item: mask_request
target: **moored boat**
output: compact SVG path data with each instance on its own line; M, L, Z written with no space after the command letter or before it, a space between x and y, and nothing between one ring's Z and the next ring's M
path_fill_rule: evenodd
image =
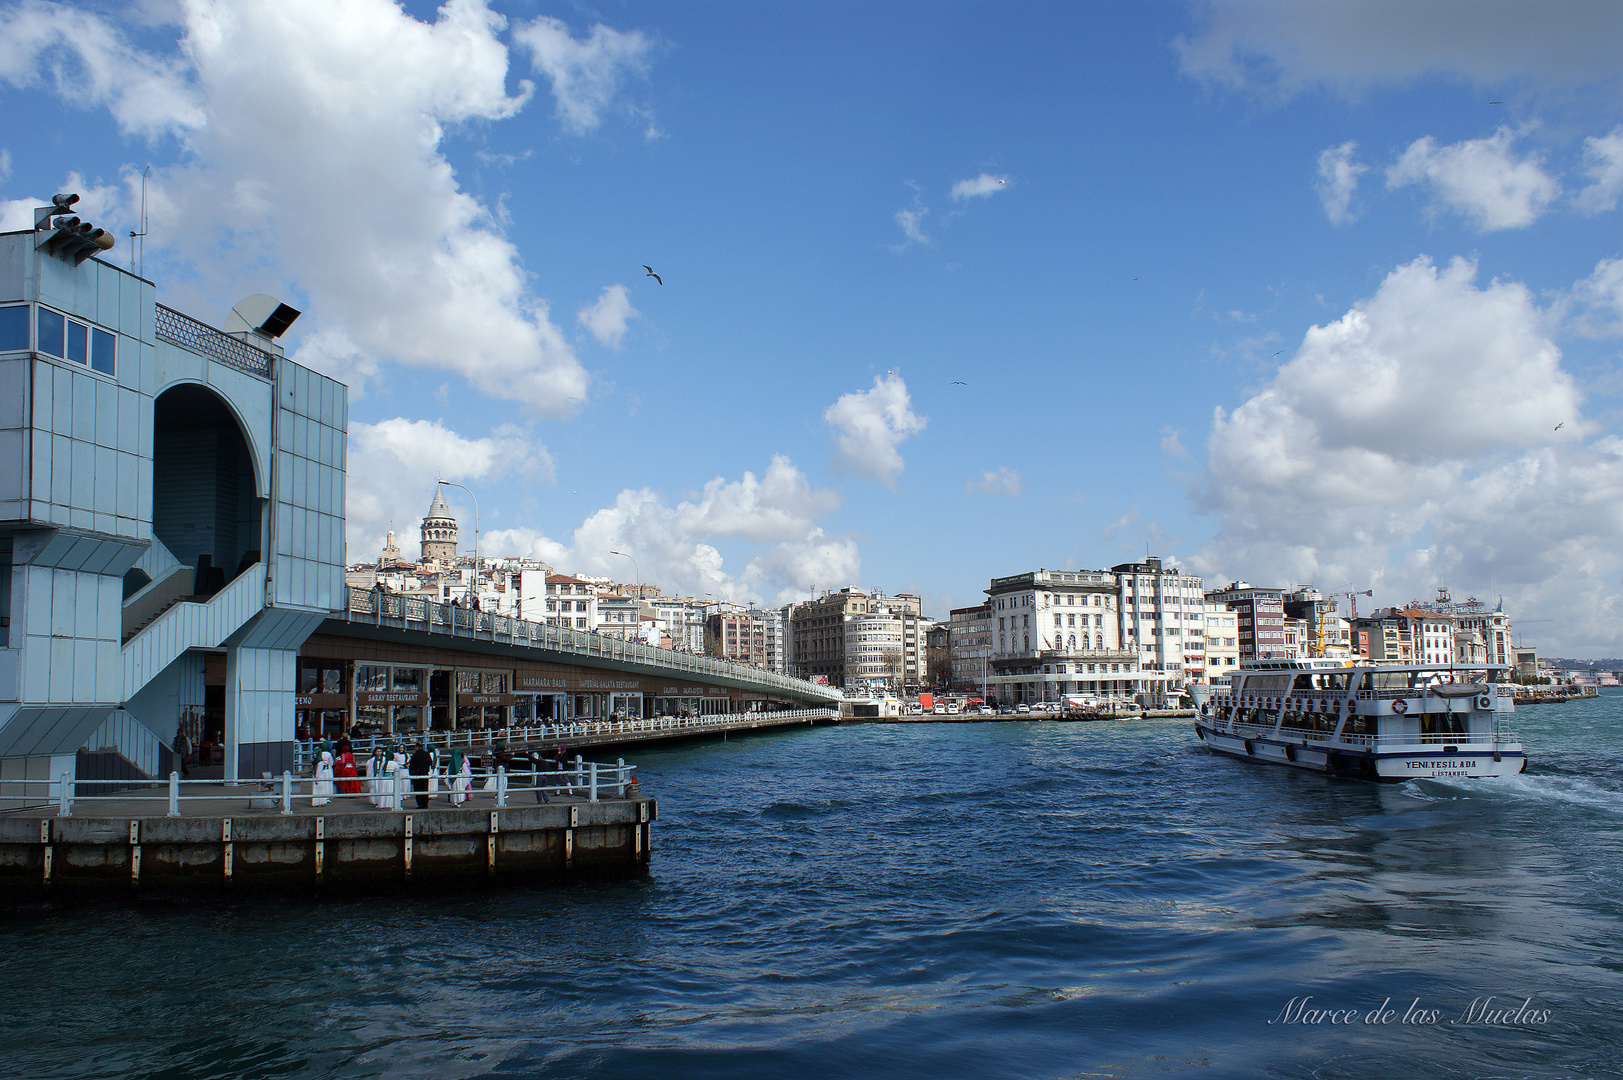
M1394 783L1411 779L1502 776L1522 772L1527 762L1518 736L1508 728L1515 708L1510 686L1495 681L1498 665L1392 665L1356 666L1341 658L1254 662L1229 676L1229 685L1205 702L1194 727L1211 752L1264 763L1286 765L1335 776Z

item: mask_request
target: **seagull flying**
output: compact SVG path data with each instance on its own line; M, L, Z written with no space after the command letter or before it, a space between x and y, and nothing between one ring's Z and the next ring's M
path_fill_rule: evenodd
M967 383L962 381L954 381L949 385L967 386Z
M663 283L659 275L654 272L651 267L650 267L643 263L645 271L647 271L646 276L654 278L658 284L662 285Z
M1494 105L1499 105L1503 103L1502 101L1491 101L1487 104Z
M1564 424L1564 421L1557 424L1553 430L1558 432Z
M1281 350L1276 352L1269 358L1273 358L1281 355L1283 350Z

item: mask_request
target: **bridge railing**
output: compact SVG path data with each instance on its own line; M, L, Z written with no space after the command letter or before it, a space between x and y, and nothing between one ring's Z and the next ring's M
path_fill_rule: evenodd
M669 671L746 682L758 688L780 690L801 697L837 702L841 698L840 690L744 664L647 645L610 636L576 631L543 623L372 589L349 587L347 608L342 617L353 623L421 628L428 632L498 642L652 666Z
M802 720L836 719L839 713L833 708L718 714L690 717L652 717L617 720L586 720L500 728L354 737L350 739L352 753L358 763L372 756L374 750L419 746L447 751L485 749L502 740L515 749L534 744L590 738L724 730L764 720L775 723ZM319 740L306 740L295 743L295 771L308 772L318 754Z

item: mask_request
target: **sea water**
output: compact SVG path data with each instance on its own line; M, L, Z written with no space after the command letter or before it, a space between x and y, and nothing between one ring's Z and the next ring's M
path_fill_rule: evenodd
M0 922L1 1072L14 1077L564 1077L667 1078L1014 1077L1595 1077L1623 1072L1623 695L1525 709L1516 716L1532 763L1522 777L1372 787L1208 755L1186 721L856 724L633 752L660 809L650 874L637 880L435 896L290 902L249 900L176 906L108 904Z

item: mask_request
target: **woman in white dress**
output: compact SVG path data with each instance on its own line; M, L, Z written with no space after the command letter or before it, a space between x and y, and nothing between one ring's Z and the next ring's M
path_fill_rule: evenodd
M460 806L466 801L471 790L472 770L468 758L459 750L453 757L449 776L451 791L450 800L452 804Z
M323 750L319 761L315 769L312 787L312 806L326 805L334 793L333 755L329 750Z
M431 800L440 792L441 763L438 748L430 748L430 753L432 760L432 767L429 774L429 783L428 792Z
M382 746L376 746L364 766L370 803L380 808L388 807L387 787L385 785L386 760Z

